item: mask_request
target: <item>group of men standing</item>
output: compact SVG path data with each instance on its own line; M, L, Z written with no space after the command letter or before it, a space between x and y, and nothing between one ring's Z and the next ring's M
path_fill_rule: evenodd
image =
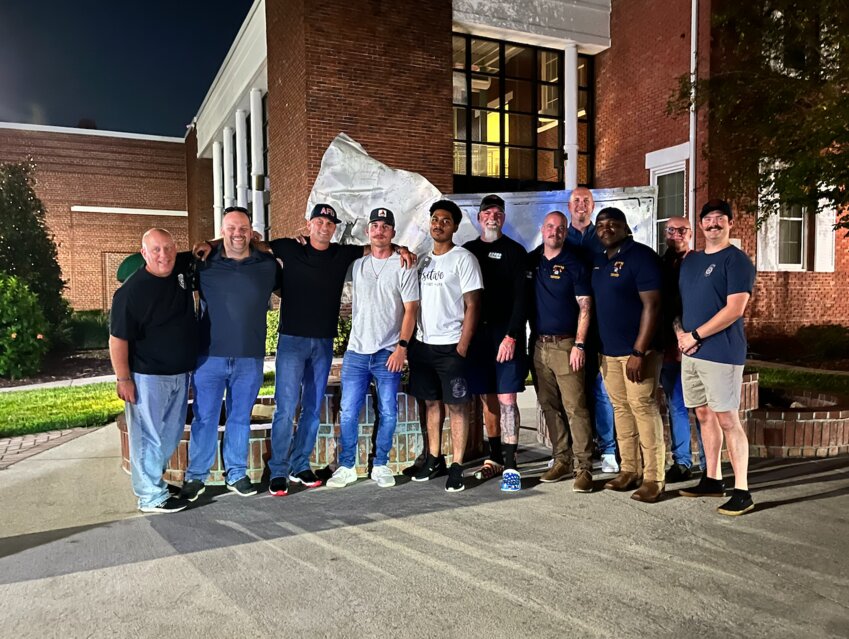
M463 457L469 430L469 401L480 395L490 454L476 474L481 479L500 475L502 491L522 488L516 457L520 421L516 400L530 368L552 445L552 465L539 479L546 483L572 477L574 492L592 492L593 444L596 440L604 472L618 473L604 488L634 491L631 498L652 503L661 497L666 482L690 479L690 427L687 407L694 408L705 440L700 484L681 493L690 496L724 495L719 456L724 434L735 473L735 492L719 512L737 515L754 507L746 485L747 443L737 416L745 346L741 319L755 276L750 260L728 241L733 216L727 202L710 201L699 216L707 244L705 252L689 252L691 228L683 216L667 222L668 251L662 262L652 249L633 240L624 212L606 207L591 221L594 204L589 189L577 188L569 199L570 219L558 210L544 216L541 245L530 253L503 232L506 204L497 194L485 197L479 208L480 237L460 247L452 243L463 216L456 203L444 199L430 206L431 252L418 258L394 243L394 212L379 207L369 214L367 247L331 243L339 220L333 207L319 203L311 212L308 238L274 240L264 247L253 241L247 211L236 206L225 211L222 240L196 245L197 277L187 271L191 254L177 253L168 231L152 228L143 238L144 267L114 294L110 344L120 397L126 401L133 487L143 512L176 512L198 498L215 459L222 400L226 411L223 452L227 489L245 497L257 493L246 468L251 409L262 381L266 309L273 290L282 291L272 427L269 493L285 496L292 481L310 488L322 484L309 465L331 362L342 289L350 267L353 281L352 329L341 372L342 391L338 466L326 484L336 489L354 482L359 416L370 382L375 382L380 424L375 439L371 477L382 488L396 483L388 464L397 417L397 393L405 359L410 367L410 393L425 403L424 451L407 473L420 482L447 474L446 491L464 490ZM187 390L192 369L193 411L188 467L181 493L170 495L161 473L176 447L186 420ZM673 467L665 471L666 450L655 394L659 381L665 389L672 427ZM448 412L454 462L447 468L440 441ZM298 403L301 408L297 430L292 428Z

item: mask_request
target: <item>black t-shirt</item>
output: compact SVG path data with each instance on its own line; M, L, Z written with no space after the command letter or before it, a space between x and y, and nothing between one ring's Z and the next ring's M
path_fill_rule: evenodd
M364 246L331 244L325 251L315 250L309 243L302 245L294 239L284 238L271 241L270 246L275 256L283 261L279 332L287 335L316 338L331 338L336 337L342 290L348 269L353 262L364 255Z
M192 259L191 252L178 253L173 272L168 277L156 277L143 268L135 272L114 294L110 316L110 335L129 341L129 361L131 372L154 375L170 375L188 372L195 368L197 356L197 336L195 311L190 279L187 271Z
M462 246L476 256L480 265L484 286L480 322L497 327L506 327L506 331L515 339L525 334L527 285L526 271L527 267L527 253L519 243L508 237L503 235L494 242L485 242L480 238L468 242Z

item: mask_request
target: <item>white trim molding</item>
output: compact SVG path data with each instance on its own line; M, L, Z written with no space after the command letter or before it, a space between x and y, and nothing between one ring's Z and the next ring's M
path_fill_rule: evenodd
M118 138L184 144L184 138L132 133L92 129L44 125L26 124L18 123L0 122L0 129L5 129L40 132Z
M652 170L664 168L668 165L681 163L689 159L689 143L685 142L678 145L657 150L646 154L645 159L645 169Z
M149 216L182 217L187 217L189 212L182 210L144 209L138 208L110 207L96 206L72 205L71 212L110 214L142 215Z

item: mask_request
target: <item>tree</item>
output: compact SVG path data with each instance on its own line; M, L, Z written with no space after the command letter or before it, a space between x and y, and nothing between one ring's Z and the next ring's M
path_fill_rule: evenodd
M65 285L58 262L56 246L46 224L44 207L35 193L35 164L31 162L0 164L0 271L17 278L27 286L37 297L45 318L56 334L68 317L69 307L62 295Z
M836 210L838 227L849 229L849 40L849 4L844 0L750 0L743 2L728 0L717 3L712 23L714 46L710 75L691 84L689 76L681 76L679 89L669 102L669 112L680 113L691 106L708 106L710 133L706 159L722 169L716 189L758 215L759 222L780 210L782 205L803 205L810 211Z

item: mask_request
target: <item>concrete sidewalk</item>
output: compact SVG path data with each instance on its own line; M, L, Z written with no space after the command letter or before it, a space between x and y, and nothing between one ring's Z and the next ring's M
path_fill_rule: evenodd
M849 458L753 464L750 477L758 510L737 519L716 515L718 500L677 498L671 486L664 501L651 505L634 502L625 494L600 491L589 495L572 493L571 482L538 484L548 453L536 446L533 431L523 431L523 490L515 494L500 493L497 481L473 482L460 494L445 493L443 479L380 489L367 479L341 490L320 488L275 499L266 493L248 499L210 488L193 509L174 515L138 515L127 476L120 469L118 430L112 424L0 471L0 632L2 637L223 637L550 637L568 635L583 637L849 637ZM531 407L523 396L523 422L530 425Z

